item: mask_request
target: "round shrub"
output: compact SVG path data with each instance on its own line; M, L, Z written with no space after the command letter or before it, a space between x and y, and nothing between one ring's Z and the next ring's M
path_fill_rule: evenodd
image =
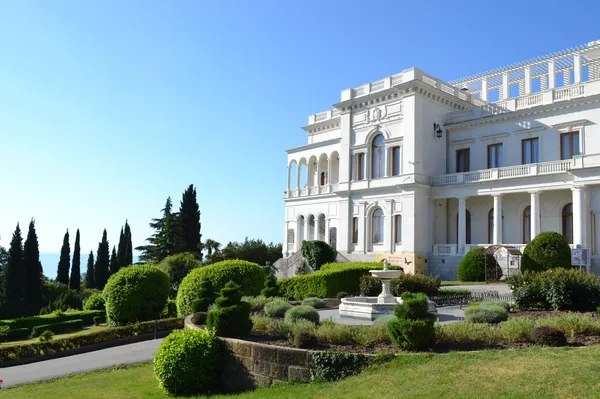
M296 306L286 311L285 316L285 321L290 323L294 323L300 320L307 320L318 325L321 319L317 310L311 306L305 305L299 305L301 306Z
M302 305L306 305L311 306L316 309L321 309L326 307L326 305L325 301L319 298L313 297L308 297L310 298L306 298L302 301Z
M435 330L433 320L421 319L414 320L412 319L399 319L390 320L387 325L390 338L395 345L401 349L415 351L426 349L432 347L435 343Z
M167 303L169 292L169 283L167 275L156 267L148 265L132 266L123 268L109 278L103 292L103 296L105 300L107 316L107 321L112 324L124 324L142 321L158 319Z
M374 326L387 325L391 320L395 320L397 319L395 315L393 314L386 314L377 318L373 323Z
M428 297L422 293L407 293L402 294L402 303L394 306L394 315L400 319L405 319L420 320L418 319L435 321L436 316L429 312L429 306Z
M154 373L161 388L171 395L190 395L210 393L217 385L221 371L221 352L217 338L212 330L191 330L187 329L173 332L164 340L154 356Z
M309 331L301 331L294 336L294 345L296 348L307 349L311 349L316 347L318 343L318 340L315 334Z
M191 253L180 253L165 258L159 263L156 266L166 273L169 277L169 281L173 294L176 294L178 287L185 276L194 269L200 267L201 265L200 261Z
M564 346L568 343L565 334L559 329L554 327L546 326L541 326L534 329L531 334L531 341L537 344L547 346L559 347Z
M101 294L97 293L94 293L89 297L85 303L84 308L84 310L99 310L104 311L105 309L105 301Z
M499 306L505 309L507 312L510 311L511 306L508 302L499 300L485 300L487 301L483 301L478 304L479 307L487 308L495 306Z
M192 270L182 281L177 292L177 304L178 314L183 317L188 315L194 312L193 304L195 300L199 299L198 294L203 280L206 279L210 281L214 292L218 292L225 286L228 281L232 281L241 286L241 294L247 296L255 296L259 294L264 285L265 275L262 267L255 263L239 260L228 260Z
M489 254L485 254L485 248L477 247L470 249L460 262L457 271L457 276L460 281L486 281L486 269L487 271L487 280L498 280L502 275L502 271L493 255Z
M276 281L276 277L272 274L270 274L266 276L265 281L265 286L266 287L261 290L261 295L268 298L271 297L276 297L280 294L279 293L278 287Z
M44 330L39 336L40 343L41 342L48 342L53 340L54 334L52 331L48 330Z
M506 309L502 307L497 305L488 307L479 305L480 306L474 307L468 307L465 311L465 320L469 322L476 323L482 323L497 324L503 321L508 320L508 313Z
M571 268L571 250L568 244L562 235L556 232L542 232L535 237L526 247L523 254L521 262L521 271L542 271L554 268Z
M287 310L293 307L288 301L281 299L275 299L264 306L264 311L267 316L272 317L284 317Z
M336 297L338 300L342 300L341 299L349 296L349 294L348 293L344 291L341 291L337 293Z

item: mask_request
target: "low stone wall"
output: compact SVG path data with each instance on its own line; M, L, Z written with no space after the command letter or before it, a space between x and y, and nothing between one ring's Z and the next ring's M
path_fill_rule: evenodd
M220 337L225 355L225 363L222 380L228 391L239 391L261 387L268 387L288 382L306 382L310 380L310 373L312 362L312 351L308 350L275 346L237 339ZM185 327L192 329L202 329L191 322L192 316L185 318Z

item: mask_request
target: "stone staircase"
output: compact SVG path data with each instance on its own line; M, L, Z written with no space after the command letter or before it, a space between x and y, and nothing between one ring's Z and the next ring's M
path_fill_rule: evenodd
M282 278L293 277L295 274L297 268L303 260L301 248L296 253L286 258L281 258L274 262L274 266L278 271L274 274L278 279ZM351 262L347 257L338 252L335 261L339 263L346 263Z

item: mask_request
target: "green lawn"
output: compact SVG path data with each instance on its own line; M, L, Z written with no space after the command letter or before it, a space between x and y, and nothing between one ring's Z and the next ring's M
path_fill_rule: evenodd
M92 326L86 329L81 330L69 333L62 334L58 334L54 335L54 340L58 339L67 338L98 332L105 329L110 328L105 325L100 325L98 326ZM18 345L28 344L40 342L39 338L33 338L28 340L16 341L9 341L11 342L0 343L0 347L6 347Z
M586 348L534 349L520 350L486 351L466 353L404 355L389 363L369 370L360 375L335 383L328 383L280 386L276 388L262 389L235 396L214 396L220 399L237 398L241 399L352 398L487 398L600 398L600 347ZM153 376L151 365L144 365L124 370L105 371L4 390L2 398L36 399L65 398L167 398L165 394L160 391Z
M487 283L489 282L472 282L452 281L441 281L441 286L445 286L466 285L474 285L495 284L506 284L509 282L505 281L494 281Z

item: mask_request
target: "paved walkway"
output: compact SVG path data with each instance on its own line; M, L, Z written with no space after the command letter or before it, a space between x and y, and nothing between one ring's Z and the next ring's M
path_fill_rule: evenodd
M0 379L2 379L5 387L38 381L46 380L69 375L70 374L79 373L106 368L120 364L133 364L151 361L155 352L157 351L163 339L157 339L137 343L110 348L67 357L0 369Z
M338 309L327 309L318 311L322 320L331 320L335 322L350 325L371 325L374 323L369 320L358 319L354 318L340 317ZM438 317L440 324L448 324L464 320L464 313L459 306L449 306L437 308L438 313Z

